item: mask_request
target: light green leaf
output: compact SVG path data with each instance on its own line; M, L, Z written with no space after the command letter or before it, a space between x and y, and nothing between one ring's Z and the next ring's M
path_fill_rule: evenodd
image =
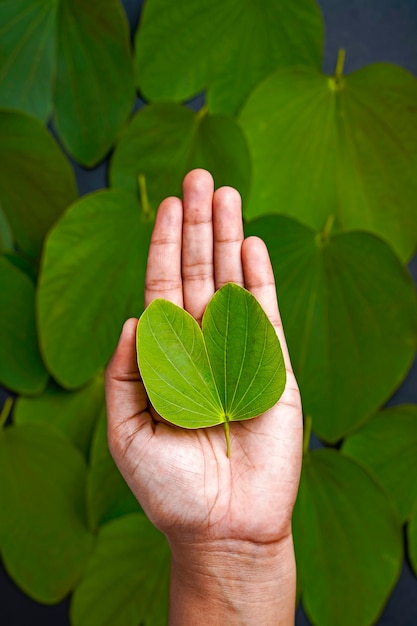
M48 119L52 108L52 83L56 50L55 27L58 4L56 0L1 0L0 8L0 107L19 109L35 116L44 122Z
M76 160L91 167L106 155L130 112L134 99L134 67L129 38L129 30L125 14L119 0L96 0L90 3L79 0L1 0L0 8L0 106L22 110L35 116L45 123L53 111L55 124L63 144Z
M417 474L417 405L403 405L387 408L379 413L359 430L351 435L343 444L343 453L361 463L374 474L384 487L388 490L396 504L398 513L403 523L410 517L414 503L417 499L417 482L415 478Z
M402 563L403 549L401 525L395 514L393 505L381 488L361 466L332 449L321 449L306 455L293 520L293 527L297 561L297 572L301 582L303 605L312 623L322 626L368 626L375 621L381 612L398 578Z
M415 353L417 341L417 303L414 285L409 274L386 243L370 234L358 232L331 234L327 232L319 233L285 216L270 216L255 220L247 225L246 234L262 236L268 246L277 282L282 317L293 365L301 390L305 415L312 416L314 432L325 441L336 442L366 419L388 399L407 373Z
M112 458L107 443L107 423L105 407L96 426L92 446L87 482L87 489L86 494L88 515L91 526L94 530L113 519L129 513L141 511L141 508L121 475Z
M77 189L73 171L69 163L53 138L38 120L22 113L10 111L0 111L0 158L2 165L0 172L0 193L2 208L20 248L31 257L39 257L45 235L67 206L77 198Z
M115 140L117 134L129 115L134 101L134 75L127 20L119 0L96 0L92 3L81 0L60 0L59 20L57 25L58 51L55 81L55 125L66 148L82 165L93 166L107 154Z
M138 112L120 139L111 162L110 175L111 185L136 194L138 190L138 175L145 175L148 196L151 207L155 210L162 199L171 195L180 195L183 176L193 168L200 167L207 169L213 174L217 186L229 185L238 189L244 199L247 194L250 180L250 159L245 139L241 130L233 118L222 116L212 116L205 114L202 109L198 114L183 106L170 103L162 103L145 107Z
M74 448L69 441L45 424L38 423L7 427L0 435L0 497L2 505L2 513L0 517L0 544L3 562L9 574L24 592L39 602L52 603L60 601L73 589L82 573L90 554L93 538L87 528L84 495L86 472L85 463L79 451Z
M90 561L84 576L74 593L71 606L71 623L75 626L84 626L89 623L98 626L136 626L141 623L150 626L166 626L168 609L169 549L165 539L142 514L131 514L108 523L100 530L95 551Z
M84 457L88 457L91 439L94 428L104 403L103 375L99 374L91 382L79 390L70 392L63 389L52 383L47 387L43 394L35 398L27 398L21 397L16 400L14 411L14 423L19 424L41 422L59 430L64 435L83 453Z
M47 383L48 374L43 364L39 349L36 330L35 311L35 287L31 279L13 264L5 258L0 256L0 384L18 393L27 394L34 394L41 393Z
M208 86L208 101L211 112L235 113L253 87L263 78L277 68L292 65L305 65L319 68L321 64L322 22L318 5L310 0L300 0L296 3L286 0L262 0L180 0L174 3L168 3L164 0L149 0L145 5L136 40L136 59L139 88L147 99L185 101Z
M317 229L322 229L329 216L335 216L335 228L345 230L361 229L375 233L390 243L403 260L408 260L417 247L417 212L414 205L417 192L417 116L415 106L417 99L417 80L403 68L385 64L375 64L338 79L329 77L309 68L294 68L276 72L257 87L248 99L241 113L240 122L247 136L253 161L253 184L245 215L250 218L269 213L285 213Z
M143 287L147 253L152 225L141 213L140 206L132 196L117 190L105 190L85 196L69 208L49 234L45 246L38 290L38 314L41 349L47 364L57 381L66 388L76 388L86 383L106 364L116 345L123 323L127 317L140 315L143 308Z
M165 300L155 299L142 315L137 328L137 342L138 362L142 378L154 408L169 422L187 428L200 428L224 423L227 437L227 425L229 421L250 419L266 411L276 403L284 390L286 378L281 348L275 331L257 300L246 290L232 283L228 283L215 293L207 306L202 322L202 330L191 315L179 307Z

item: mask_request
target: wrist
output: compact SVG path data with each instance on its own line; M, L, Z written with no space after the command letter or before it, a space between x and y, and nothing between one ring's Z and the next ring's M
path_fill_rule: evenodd
M230 625L249 626L260 623L264 626L289 626L294 624L295 598L295 562L292 535L277 542L265 544L233 540L203 544L171 545L172 558L171 575L170 626L184 626L202 623L208 626L226 622Z

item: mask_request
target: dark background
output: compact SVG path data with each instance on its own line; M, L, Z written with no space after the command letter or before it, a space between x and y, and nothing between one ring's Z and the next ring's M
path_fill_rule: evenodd
M346 48L345 74L371 63L384 61L398 64L407 69L417 77L417 0L317 0L323 12L325 27L325 44L323 70L327 73L333 73L339 48ZM69 626L69 599L55 606L47 607L33 602L16 587L0 564L0 625L5 626ZM378 622L378 626L417 626L417 580L405 559L400 578ZM107 186L107 162L92 170L86 170L74 164L80 195ZM417 359L406 380L388 404L417 403ZM131 32L135 32L143 0L122 0L131 24ZM310 623L300 607L296 616L296 626L308 626ZM409 265L417 287L417 255ZM6 395L0 388L0 407ZM200 97L191 106L199 106L202 102ZM320 443L313 440L313 446ZM137 107L142 106L138 99Z

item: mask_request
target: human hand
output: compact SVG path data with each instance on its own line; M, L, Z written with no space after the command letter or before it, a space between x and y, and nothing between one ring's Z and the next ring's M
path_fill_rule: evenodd
M224 187L215 191L211 176L203 170L194 170L184 178L183 199L167 198L159 207L149 252L146 279L145 306L157 297L167 299L184 308L199 321L212 294L226 282L234 282L247 288L259 301L276 329L286 362L287 380L285 391L276 405L263 415L251 420L230 423L231 459L226 456L223 426L192 430L184 430L164 422L150 406L137 366L135 346L136 320L127 320L120 341L106 374L109 445L116 463L149 518L168 538L173 556L173 583L180 595L178 579L183 578L195 589L199 571L207 578L207 572L221 569L222 587L230 574L230 562L239 563L240 577L248 564L257 575L259 588L263 586L256 565L271 566L271 576L277 576L276 570L287 559L293 578L291 519L298 486L302 453L302 422L299 392L291 367L277 304L273 273L266 248L262 241L254 237L243 240L240 195L232 188ZM177 623L190 623L183 612L181 618ZM291 623L277 620L259 623ZM217 623L204 617L204 624Z

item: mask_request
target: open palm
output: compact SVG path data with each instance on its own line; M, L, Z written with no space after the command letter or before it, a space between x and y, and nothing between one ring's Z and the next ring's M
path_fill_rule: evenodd
M279 315L273 274L266 248L262 241L254 237L244 240L239 193L226 186L214 192L213 178L203 170L194 170L184 178L183 199L166 198L159 207L149 252L145 294L146 306L155 298L165 298L184 308L200 322L206 306L214 292L227 282L234 282L247 288L258 299L274 326L280 340L287 368L286 388L278 403L266 413L254 419L230 424L231 458L227 458L223 426L193 430L180 429L164 422L150 406L137 366L135 347L136 319L126 321L118 347L107 370L106 381L110 449L120 470L150 519L168 538L170 543L240 541L263 543L278 541L291 533L291 517L297 491L301 462L302 434L301 404L297 385L292 371Z

